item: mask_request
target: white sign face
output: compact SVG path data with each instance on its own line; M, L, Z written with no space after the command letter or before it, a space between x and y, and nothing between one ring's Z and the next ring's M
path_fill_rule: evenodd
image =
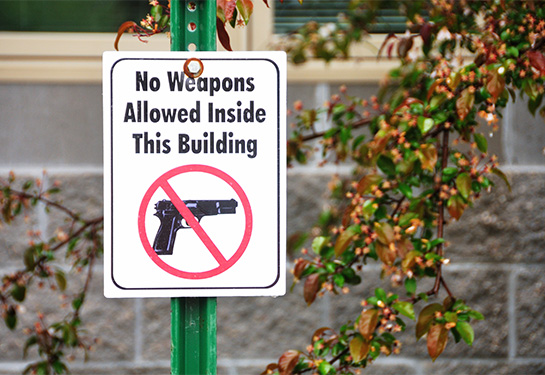
M105 230L104 249L104 293L106 297L255 296L285 294L286 153L286 55L282 52L106 52L103 57ZM200 77L191 76L203 67Z

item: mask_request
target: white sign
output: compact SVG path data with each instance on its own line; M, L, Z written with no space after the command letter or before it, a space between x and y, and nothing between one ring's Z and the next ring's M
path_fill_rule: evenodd
M253 296L285 294L286 140L286 55L282 52L106 52L103 57L105 242L104 293L106 297Z

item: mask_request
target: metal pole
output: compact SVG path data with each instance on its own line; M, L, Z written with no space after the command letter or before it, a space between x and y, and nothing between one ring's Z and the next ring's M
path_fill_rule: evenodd
M171 375L213 375L217 374L216 325L216 309L217 301L215 297L208 298L171 298ZM171 51L216 51L216 0L171 0Z

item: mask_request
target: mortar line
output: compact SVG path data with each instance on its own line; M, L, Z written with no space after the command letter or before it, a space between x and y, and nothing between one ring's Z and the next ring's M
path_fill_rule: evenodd
M508 358L510 361L516 358L517 354L517 339L518 341L517 332L517 319L516 298L517 284L519 272L516 268L509 272L508 283Z
M134 323L134 362L141 362L143 359L142 355L143 351L143 335L142 331L143 321L142 315L143 311L143 302L141 298L136 298L134 301L134 312L135 316Z

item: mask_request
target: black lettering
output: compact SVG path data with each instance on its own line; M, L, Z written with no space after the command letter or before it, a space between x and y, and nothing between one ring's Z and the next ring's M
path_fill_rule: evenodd
M179 134L179 153L187 153L189 150L189 144L188 146L189 136L186 134Z
M231 91L233 87L233 81L229 78L224 78L222 83L222 87L225 92Z
M163 139L163 149L162 153L166 154L170 153L171 149L171 147L169 145L170 140L169 139L165 139L164 141Z
M235 91L244 91L244 78L240 77L236 77L234 80L234 87Z
M252 83L254 79L253 77L248 77L246 81L247 87L246 91L251 92L253 91L255 87L253 83Z
M185 108L181 108L178 112L178 121L184 123L188 120L187 119L188 112Z
M208 79L204 78L198 78L197 81L197 90L200 91L208 91Z
M219 91L221 87L221 83L219 78L210 78L210 95L214 97L214 93Z
M181 75L177 72L171 73L173 72L167 72L169 83L170 91L183 91L183 87L184 79L185 76L182 72Z
M195 88L195 79L193 78L187 78L185 86L187 91L189 92L193 92Z
M248 152L247 156L250 158L255 158L257 154L257 140L253 139L255 140L248 140L247 143L247 148Z
M196 102L196 106L195 108L190 110L190 118L191 122L200 122L200 101L198 101Z
M161 118L161 114L159 110L160 109L154 108L149 112L150 120L153 122L159 122Z
M169 109L162 108L164 109L161 109L163 117L163 120L166 122L174 122L174 120L176 116L176 109L167 108Z
M158 78L157 77L153 77L150 81L150 86L151 90L155 92L159 90L160 86L160 82Z
M132 136L135 140L135 153L140 153L140 139L142 138L142 134L133 134L133 136Z
M148 90L148 82L147 77L148 73L146 72L144 72L144 76L142 76L142 73L138 71L136 73L136 91L140 91L141 88L143 92Z
M264 109L262 108L258 108L256 112L256 118L257 122L261 123L265 121L266 117L266 113Z
M134 122L136 121L134 109L132 103L127 103L127 105L125 113L124 122L126 122L130 121Z
M244 110L244 121L247 122L253 122L254 120L254 101L250 101L250 107L245 109Z

